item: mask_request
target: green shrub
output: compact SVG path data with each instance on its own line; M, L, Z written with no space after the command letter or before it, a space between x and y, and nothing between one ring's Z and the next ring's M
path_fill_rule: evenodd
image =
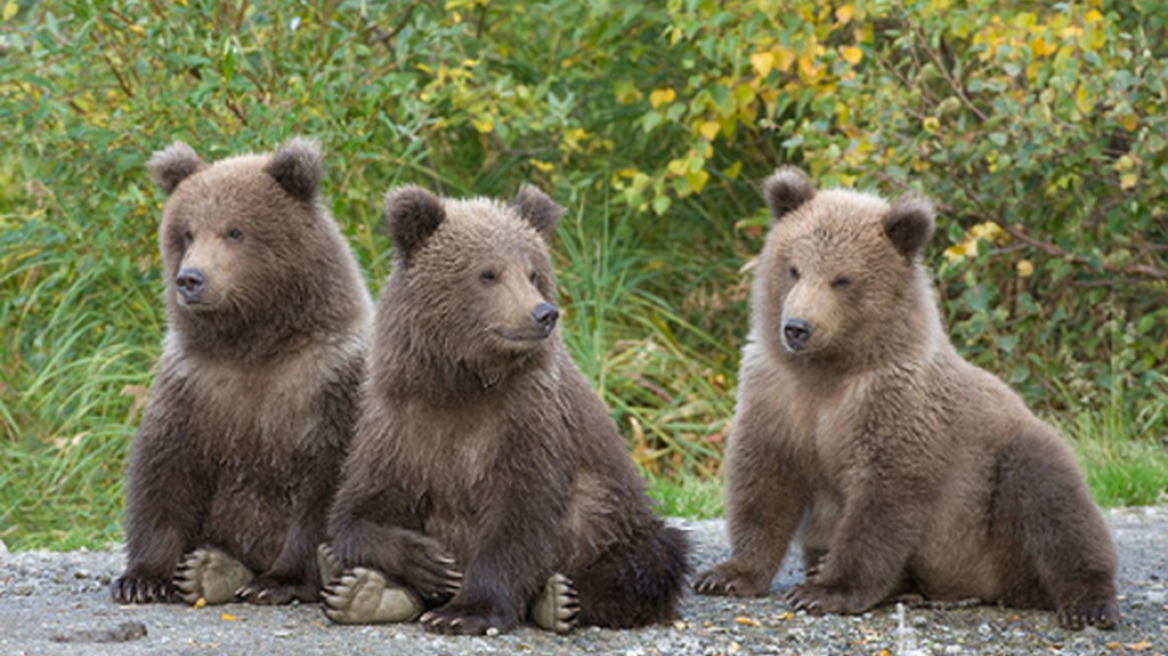
M748 282L738 271L759 249L767 220L755 185L779 163L804 165L823 185L851 184L892 194L925 191L942 205L941 227L929 254L953 340L968 358L999 373L1069 432L1128 431L1138 449L1080 449L1089 469L1125 462L1113 454L1163 450L1168 432L1168 222L1164 217L1168 175L1167 9L1150 0L1017 7L997 0L834 3L690 0L650 3L490 0L267 2L49 0L0 6L0 301L0 538L19 546L96 542L118 536L122 458L137 422L164 324L155 231L162 199L141 166L153 150L182 138L208 159L271 147L295 133L320 137L327 151L329 204L353 244L375 293L388 271L389 249L380 224L380 195L392 185L414 181L450 195L510 195L522 180L542 185L570 209L556 245L568 346L609 404L639 465L658 482L678 473L707 480L716 472L733 400L738 351L746 335ZM1109 495L1116 501L1156 498L1157 476L1142 476L1144 493ZM1129 421L1104 421L1119 397Z

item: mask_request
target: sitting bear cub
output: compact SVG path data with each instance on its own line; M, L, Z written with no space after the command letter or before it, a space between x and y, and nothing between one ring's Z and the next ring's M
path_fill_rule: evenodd
M1115 587L1116 553L1102 516L1091 500L1072 451L1001 380L961 359L945 336L921 253L934 229L934 210L927 201L910 197L891 204L878 197L848 190L816 191L804 172L790 168L778 170L765 184L766 199L775 221L762 252L752 292L752 329L742 358L737 405L725 461L726 495L732 556L698 577L694 588L702 594L765 595L793 537L799 532L807 570L806 580L787 597L795 607L813 612L859 613L902 592L937 600L976 598L1020 607L1054 608L1063 627L1112 626L1119 620Z
M316 547L325 537L327 511L354 426L373 306L344 237L321 203L318 188L324 170L318 144L295 138L270 155L244 155L207 165L186 144L176 143L153 157L148 164L154 180L168 195L160 230L168 327L149 402L129 455L126 517L127 569L111 586L112 599L120 603L167 601L222 603L240 598L260 605L319 600Z
M553 277L548 242L563 211L535 187L524 187L510 205L484 199L443 200L417 187L404 187L387 195L385 214L395 251L394 267L378 305L361 417L329 522L331 544L321 549L322 569L333 574L324 594L327 617L347 624L420 619L429 631L466 634L506 631L527 617L545 629L564 633L577 624L627 628L672 618L686 569L687 540L651 512L640 481L609 412L571 360L558 332Z

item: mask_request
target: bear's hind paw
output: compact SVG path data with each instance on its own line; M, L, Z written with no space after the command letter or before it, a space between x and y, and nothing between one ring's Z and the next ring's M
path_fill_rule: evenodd
M532 621L542 629L559 634L565 634L575 628L580 608L577 593L571 581L562 574L557 573L549 577L544 587L532 605L530 612Z

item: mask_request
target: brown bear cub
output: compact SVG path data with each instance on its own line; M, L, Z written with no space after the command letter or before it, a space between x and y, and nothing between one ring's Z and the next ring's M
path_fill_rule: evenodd
M697 577L695 589L702 594L765 595L793 537L798 531L807 568L806 581L787 595L794 607L812 612L859 613L897 594L916 594L935 601L974 598L1019 607L1055 609L1063 627L1112 626L1118 621L1115 547L1069 448L1001 380L961 359L945 335L921 254L934 229L934 208L922 198L904 198L893 203L848 189L817 191L803 171L784 167L765 182L765 196L775 221L760 258L752 293L752 329L742 359L737 405L724 466L732 557Z
M168 194L160 230L168 325L150 399L129 455L126 530L128 565L123 575L111 584L111 595L118 604L174 601L222 603L239 598L260 605L319 600L320 581L315 550L325 537L327 513L354 426L373 307L347 243L320 200L318 188L324 170L317 143L295 138L271 155L245 155L206 165L190 147L178 142L153 156L148 166L156 183Z
M322 569L333 574L323 596L327 617L342 623L420 620L430 632L466 634L509 630L528 617L544 629L566 632L576 625L631 627L671 619L686 571L687 540L651 512L642 485L607 409L573 363L556 328L553 273L547 244L563 211L538 189L526 185L509 205L485 199L445 200L417 187L403 187L387 195L385 216L395 249L394 270L379 301L361 416L329 522L330 546L321 549Z

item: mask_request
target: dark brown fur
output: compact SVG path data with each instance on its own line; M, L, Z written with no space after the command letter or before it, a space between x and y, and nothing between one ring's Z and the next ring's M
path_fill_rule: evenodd
M181 557L195 548L214 547L239 560L257 575L239 594L258 604L316 600L320 594L314 548L324 539L326 514L352 432L367 346L372 305L346 241L318 198L322 161L316 142L294 139L270 156L247 155L205 165L188 146L178 143L155 155L149 166L155 180L168 195L160 230L169 324L150 399L129 456L126 530L128 566L111 587L112 598L119 603L173 601L177 595L171 578ZM207 278L204 290L188 299L175 290L178 272L198 269Z
M394 271L378 303L368 385L356 436L330 520L331 546L346 566L368 566L417 591L432 610L422 618L431 631L473 634L516 626L549 576L558 571L572 580L579 595L579 623L618 627L635 626L672 618L685 571L686 538L651 513L640 482L608 411L569 358L557 330L542 331L531 314L538 305L553 302L554 284L547 244L562 211L545 194L528 186L509 207L489 200L444 201L419 188L406 187L387 196L386 218L396 247Z
M738 402L724 467L732 558L698 577L696 589L704 594L765 595L792 539L799 530L808 567L807 581L788 596L796 607L818 612L859 613L900 592L915 592L939 601L973 597L1022 607L1055 608L1064 627L1111 626L1118 620L1115 583L1116 553L1101 514L1091 500L1072 452L1001 380L963 361L945 336L920 253L933 230L933 207L925 200L907 197L891 205L877 197L845 190L816 191L802 171L785 168L766 182L767 199L776 220L761 255L752 297L752 331L743 356ZM800 336L793 321L804 321L811 332L803 345L793 346Z

